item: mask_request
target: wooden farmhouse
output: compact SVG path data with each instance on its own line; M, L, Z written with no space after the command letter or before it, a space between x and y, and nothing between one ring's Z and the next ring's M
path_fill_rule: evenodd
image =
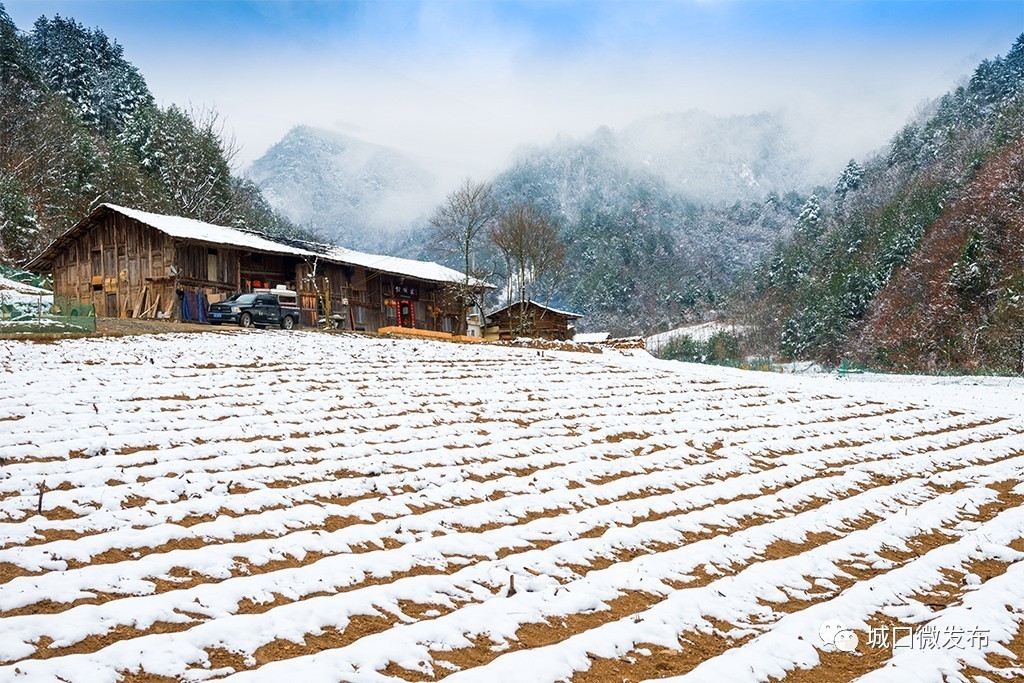
M572 322L582 317L581 315L548 307L532 301L521 303L517 302L491 312L487 317L488 325L485 329L485 338L489 340L509 340L515 337L528 337L555 340L572 340L574 333Z
M233 293L282 285L299 293L303 325L309 326L327 318L343 329L374 332L388 326L447 332L456 331L460 307L451 294L453 282L461 281L462 274L439 264L357 252L340 247L302 242L282 243L248 232L186 218L150 213L104 203L47 247L28 267L32 271L52 273L55 294L94 304L98 317L157 318L202 321L209 304ZM475 283L482 289L491 288L483 282Z

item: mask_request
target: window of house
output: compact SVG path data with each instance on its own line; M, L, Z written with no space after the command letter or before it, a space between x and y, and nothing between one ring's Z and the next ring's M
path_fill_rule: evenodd
M390 305L385 305L385 309L386 317L390 320L396 319L397 315L396 314L396 307L392 304Z
M216 282L218 279L218 250L210 248L207 252L207 280Z
M452 333L454 330L454 321L453 317L449 316L445 316L442 321L442 331L448 333Z
M353 306L353 315L354 321L357 325L361 324L365 324L367 321L367 315L366 308L362 306Z

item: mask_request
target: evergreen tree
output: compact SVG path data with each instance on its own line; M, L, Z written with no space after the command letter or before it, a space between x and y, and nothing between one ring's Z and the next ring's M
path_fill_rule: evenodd
M38 85L39 79L34 59L27 41L20 33L1 3L0 5L0 101L5 100L16 86L21 85L33 86Z
M14 178L0 171L0 264L18 265L28 259L31 255L37 238L38 226L27 198Z
M72 19L65 19L58 15L51 19L40 17L35 23L31 38L32 51L39 65L42 79L52 91L60 93L70 100L85 123L106 136L122 130L139 108L152 104L153 98L138 70L124 59L122 47L108 38L101 29L88 29Z
M840 176L835 189L835 194L844 199L848 193L859 188L865 171L863 167L859 164L855 160L851 159Z
M816 195L812 194L806 201L801 209L796 221L794 228L794 234L799 238L808 240L812 240L816 238L820 235L822 224L821 205Z

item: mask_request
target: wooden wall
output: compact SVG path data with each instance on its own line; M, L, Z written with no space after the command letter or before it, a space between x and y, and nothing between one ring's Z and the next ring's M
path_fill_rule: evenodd
M569 340L571 336L569 326L574 319L529 303L526 307L522 326L525 336L536 338L556 340ZM497 326L500 340L509 340L512 336L512 329L519 329L520 307L517 303L490 316L490 325Z
M370 332L397 324L394 302L396 286L412 282L418 286L418 299L413 300L416 328L441 331L443 324L443 317L456 315L454 303L447 299L441 287L435 284L365 269L361 267L321 262L317 264L318 276L315 283L310 279L311 263L303 261L296 266L296 279L303 311L302 325L312 326L323 313L316 303L318 295L329 300L330 316L340 316L342 329L353 329Z
M417 296L410 299L415 310L415 328L442 331L445 326L444 319L457 317L457 307L440 285L347 265L319 262L316 285L308 278L312 263L295 256L252 253L228 246L176 240L153 228L111 211L99 217L57 252L52 262L55 293L94 304L99 317L178 317L176 291L201 292L207 295L251 291L257 281L268 287L282 285L299 292L304 326L313 326L321 315L316 292L329 299L331 315L341 316L341 328L374 332L379 328L397 324L395 312L396 286L416 284Z
M201 244L179 242L174 250L178 272L177 276L179 287L210 290L207 294L219 291L234 292L238 289L240 252L234 248L209 246Z
M172 314L174 309L173 283L170 268L174 260L174 242L161 232L111 211L80 233L55 255L53 262L54 291L57 295L71 297L95 305L97 315L103 317L154 317Z
M341 328L348 329L349 324L348 311L343 304L344 299L349 296L351 290L350 277L351 269L334 264L303 260L298 262L295 268L297 286L302 312L301 324L308 327L315 326L317 320L325 314L329 316L341 316L342 320ZM318 302L318 298L327 304L329 310L324 311ZM315 264L317 273L315 279L311 275Z
M454 318L457 314L457 306L441 285L380 273L376 273L376 277L372 277L369 289L381 304L377 312L378 327L393 326L398 324L395 301L404 298L410 299L414 312L415 328L436 331L452 331L456 326L451 322L449 330L444 330L444 321L446 317ZM410 297L404 294L398 293L401 288L408 285L415 285L418 291L416 297ZM410 326L405 321L403 326Z

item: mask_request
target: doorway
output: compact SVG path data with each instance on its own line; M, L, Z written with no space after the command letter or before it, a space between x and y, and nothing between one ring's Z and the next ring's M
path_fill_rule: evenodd
M415 328L415 315L411 300L407 299L400 299L396 302L397 316L397 322L400 327Z

